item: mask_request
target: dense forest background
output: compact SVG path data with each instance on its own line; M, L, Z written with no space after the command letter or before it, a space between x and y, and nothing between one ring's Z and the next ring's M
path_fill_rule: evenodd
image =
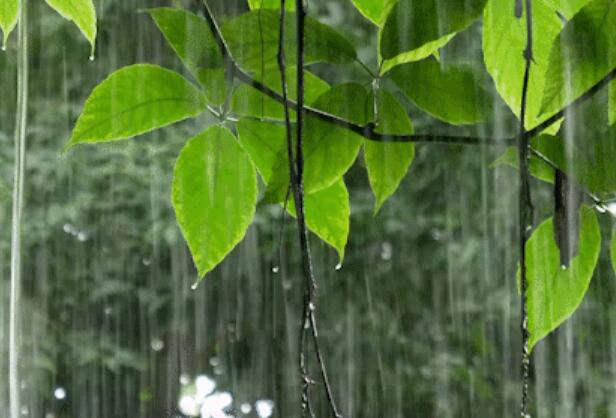
M184 71L147 14L138 10L170 3L162 0L101 0L97 2L99 35L95 61L88 61L89 46L66 21L50 12L44 2L30 2L30 95L24 235L23 362L23 416L53 418L181 417L180 399L195 390L195 377L206 375L216 381L216 389L234 397L229 414L259 416L254 402L272 400L274 417L298 416L299 404L296 352L302 286L293 224L277 206L261 206L244 242L195 290L190 289L197 276L174 217L169 198L173 162L184 142L212 121L205 116L135 140L96 147L81 147L60 155L88 92L112 70L136 62L148 62ZM341 409L347 417L517 417L519 397L519 304L515 281L517 257L517 172L507 167L490 168L504 148L419 144L414 165L398 192L375 217L366 173L357 166L346 177L351 197L351 234L343 267L336 271L337 258L332 250L313 238L314 261L320 282L319 295L322 344ZM533 417L616 417L616 344L615 282L608 260L601 260L587 297L573 318L537 347L533 356ZM0 305L0 350L7 347L13 126L16 96L15 42L0 54ZM372 65L377 41L375 29L345 0L311 0L309 15L336 27L355 43L361 58ZM478 23L442 49L441 60L481 63L481 28ZM495 99L492 120L472 130L498 134L515 134L515 118ZM551 215L551 189L534 179L537 220ZM217 16L235 15L247 8L243 0L210 1ZM312 70L331 83L345 81L335 66L316 66ZM447 130L429 118L414 118L415 127ZM8 409L8 385L0 380L0 412ZM317 400L317 416L327 416L326 402ZM179 5L198 12L198 2L175 1ZM355 78L366 76L359 67ZM287 224L279 241L282 222ZM0 372L6 375L4 360Z

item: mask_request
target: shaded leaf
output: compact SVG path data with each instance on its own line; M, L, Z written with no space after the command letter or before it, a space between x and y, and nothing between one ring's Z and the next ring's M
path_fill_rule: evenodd
M616 225L613 226L612 232L610 248L610 253L612 265L613 269L616 274Z
M3 34L3 49L5 49L8 38L10 34L17 24L19 11L19 0L3 0L0 3L0 28Z
M226 22L222 27L222 31L234 57L241 67L258 72L265 68L277 66L277 58L279 34L279 11L263 9L245 13ZM311 18L307 18L305 30L305 61L307 65L315 62L346 63L353 61L356 56L355 48L351 43L334 29ZM295 25L295 12L287 14L285 21L285 50L287 63L295 62L297 43Z
M451 124L472 124L480 122L486 119L489 113L489 97L480 84L477 74L467 68L449 66L444 68L436 60L430 59L423 61L401 65L394 68L389 72L389 76L418 107L435 117Z
M406 53L406 62L419 60L430 55L452 38L453 35L467 27L480 16L487 0L400 0L393 8L389 14L380 34L380 51L383 59L391 59L401 54Z
M612 125L616 124L616 83L612 82L609 87L608 112L609 112L608 121L609 124Z
M325 242L333 247L338 252L340 265L344 261L345 249L348 239L350 223L350 212L349 195L343 179L340 179L330 186L326 188L305 196L305 214L307 227ZM295 217L295 207L292 196L288 201L287 210Z
M248 2L250 9L280 9L280 0L248 0ZM289 11L295 11L295 0L286 0L285 5L285 9Z
M569 20L583 7L591 0L542 0L556 10Z
M541 135L531 140L531 147L541 153L541 155L548 157L549 161L554 162L557 166L565 160L562 146L559 139L555 137L547 135ZM529 160L529 171L531 175L543 181L550 183L554 183L555 177L555 172L554 168L542 159L532 153ZM517 147L509 147L501 157L491 164L491 167L496 167L502 165L506 165L518 169L519 167L519 156Z
M92 91L77 122L68 145L118 140L132 137L197 115L206 108L205 98L197 88L175 72L154 65L138 64L123 68L113 73Z
M47 3L63 17L66 19L74 22L91 45L91 53L93 56L95 47L97 30L96 11L92 0L46 0Z
M541 112L547 116L554 113L580 96L616 67L616 9L613 4L613 0L592 0L577 13L566 25L561 33L556 39L551 50L544 97L541 106Z
M375 197L374 214L378 212L387 198L393 194L408 171L414 158L415 148L414 143L398 143L378 142L366 140L364 147L364 156L370 185ZM376 132L386 134L413 134L413 125L404 108L392 95L385 91L379 91L377 95L378 121ZM371 112L373 108L367 109L367 115ZM375 100L372 94L371 101ZM373 106L369 101L368 106Z
M172 200L177 220L184 237L188 244L200 277L202 277L223 260L226 256L243 238L254 217L257 199L257 189L256 172L247 154L241 147L230 131L220 126L214 126L188 141L180 153L174 171L172 190Z
M580 238L578 255L571 260L570 267L566 269L561 268L559 251L554 238L553 222L551 218L544 222L536 229L527 243L527 275L528 282L527 295L528 313L529 317L528 322L530 337L530 350L534 347L537 342L544 338L573 314L581 302L587 290L599 257L601 245L601 236L596 216L592 208L582 207L580 214Z
M363 16L364 16L378 26L382 26L384 23L387 16L391 9L395 4L397 0L352 0L353 3Z

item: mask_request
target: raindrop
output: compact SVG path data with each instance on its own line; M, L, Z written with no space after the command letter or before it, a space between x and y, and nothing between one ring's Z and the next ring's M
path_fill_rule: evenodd
M3 50L1 51L6 51L7 49L6 44L4 44L1 49Z
M273 268L272 266L272 271L274 274L278 274L279 272L279 266L274 266Z
M74 234L75 229L74 228L71 224L67 223L66 222L63 226L63 231L68 234Z
M600 213L605 213L606 211L606 207L602 204L600 203L595 205L595 209Z
M164 342L159 338L153 338L151 342L151 346L152 350L157 352L161 351L164 347Z
M20 411L22 415L27 416L29 413L28 407L27 406L23 406Z
M110 315L112 312L112 308L108 306L104 308L104 314L106 315Z
M192 284L194 285L191 285L191 290L197 290L197 289L199 285L199 281L196 282Z
M181 385L186 385L190 383L190 377L186 374L181 374L179 378L179 381Z
M343 264L339 263L335 266L335 270L338 271L340 271L342 269L342 265Z
M252 410L252 406L248 403L243 403L242 405L241 403L240 409L243 414L249 414Z
M89 57L90 62L91 61L94 61L95 59L94 53L93 55L92 53Z
M567 270L567 266L563 264L562 266L561 264L561 269L563 270Z
M195 378L195 383L197 390L197 395L199 398L203 398L207 396L213 392L216 386L216 382L212 379L206 375L200 375Z
M199 416L199 406L196 400L191 396L185 395L180 398L178 403L178 407L181 413L187 416Z
M271 400L258 400L255 404L255 409L256 411L258 416L262 418L266 418L270 417L273 413L274 406L274 402Z
M86 232L80 231L77 235L77 239L81 242L85 242L88 238L88 236Z
M214 356L210 358L209 362L211 366L215 367L219 365L220 365L220 359L216 356Z
M310 302L308 308L309 306L309 310L311 311L314 311L315 310L315 306L313 302Z
M383 242L381 248L381 256L382 260L389 261L392 257L392 247L391 243L387 242Z
M214 368L214 374L218 376L222 375L223 373L223 369L221 367L218 367Z
M143 258L142 260L142 264L145 266L149 266L151 263L151 259L149 258Z
M61 387L57 387L54 391L53 393L55 398L59 400L64 400L66 397L66 393L65 389Z
M611 202L607 204L605 208L612 216L616 217L616 202Z

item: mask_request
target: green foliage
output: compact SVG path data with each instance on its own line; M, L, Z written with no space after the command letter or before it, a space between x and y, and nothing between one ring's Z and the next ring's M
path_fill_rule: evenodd
M549 5L555 10L557 10L561 13L568 19L572 18L583 6L589 2L589 0L544 0L545 3Z
M486 93L480 85L477 75L470 70L460 67L449 66L445 68L435 60L429 59L395 67L388 74L391 78L416 105L426 112L439 119L455 125L479 123L487 118L489 106L489 99Z
M91 54L93 57L95 47L97 30L96 11L92 0L46 0L46 2L64 18L74 22L91 45Z
M250 9L280 9L280 0L248 0L248 2ZM289 11L295 11L295 0L287 0L285 3L285 9Z
M526 47L526 18L516 18L513 12L504 12L504 10L512 10L512 2L508 0L489 0L484 12L483 43L484 59L486 68L492 77L499 94L518 118L520 113L523 78L525 67L524 51ZM547 5L545 1L541 0L533 3L533 29L535 34L541 34L533 39L533 64L531 68L529 83L529 94L527 99L526 126L529 130L541 122L539 118L540 108L547 77L552 77L552 71L547 75L550 52L552 45L562 28L563 23L556 14L556 9Z
M436 51L450 40L457 33L466 28L479 17L486 3L486 0L473 0L467 1L455 0L443 2L436 2L432 0L400 0L392 9L382 29L380 36L380 51L384 59L393 59L397 57L397 64L423 59ZM401 53L404 57L398 57Z
M612 265L613 269L616 274L616 224L612 229L612 233L610 247L610 253Z
M549 59L549 76L546 81L545 92L541 106L541 113L550 115L582 95L616 66L616 11L612 0L592 0L577 13L566 25L553 44Z
M139 64L123 68L113 73L94 89L87 101L72 133L69 146L81 143L103 142L128 138L195 116L202 112L206 106L206 99L200 91L177 73L158 66L146 64Z
M8 38L11 32L16 25L18 20L19 4L19 0L3 0L0 4L0 28L3 34L3 49L5 49Z
M243 68L256 71L260 71L264 67L277 67L277 58L280 20L279 12L273 10L261 9L252 11L231 19L222 26L222 31L234 57ZM356 57L355 47L334 29L308 17L306 21L305 54L306 64L321 62L338 63L347 63L353 61ZM295 27L295 13L288 13L285 22L285 46L287 62L291 63L295 62L297 41Z
M174 171L172 190L172 200L178 223L191 251L198 273L202 277L222 261L225 257L243 238L254 217L257 199L257 189L256 172L248 156L242 149L232 133L225 128L218 126L213 126L199 135L189 140L180 153Z
M569 268L563 269L560 265L560 258L559 251L554 238L553 222L551 218L545 221L536 229L527 243L527 278L528 282L527 299L529 320L528 324L530 335L530 349L573 314L583 299L588 287L598 260L601 244L601 239L599 227L594 211L590 208L582 207L580 215L580 231L579 252L571 261Z
M364 150L364 156L370 185L375 197L374 214L378 212L387 198L394 194L400 183L407 173L415 155L415 149L414 144L365 141ZM377 126L377 132L385 134L413 134L413 125L401 104L390 94L385 91L379 91L376 96L376 103L374 103L375 96L373 93L368 105L376 106L378 111ZM368 109L368 114L374 109Z
M616 83L612 82L609 87L608 110L609 115L608 117L610 126L616 124Z
M360 12L364 16L378 26L382 26L387 16L391 9L395 4L397 0L352 0L354 5Z
M562 143L560 139L549 135L541 135L531 140L531 147L543 156L548 157L548 160L557 166L565 161L562 147ZM554 183L555 171L553 167L535 154L531 154L529 161L529 171L531 175L543 181L550 183ZM519 150L515 147L509 147L503 155L496 160L492 165L494 167L505 165L518 169L519 167Z

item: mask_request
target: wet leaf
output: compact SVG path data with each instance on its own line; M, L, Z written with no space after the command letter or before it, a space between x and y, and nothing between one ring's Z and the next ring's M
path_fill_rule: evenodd
M222 27L223 34L235 59L243 68L259 72L264 68L277 67L277 59L280 15L278 11L263 9L246 13L226 22ZM334 29L311 18L307 18L305 32L305 63L309 64L318 62L341 63L347 63L353 61L356 57L355 47L350 42ZM293 63L296 59L296 49L297 43L295 25L295 13L288 13L285 22L285 50L287 63Z
M305 214L307 227L325 242L333 247L338 252L340 265L344 261L345 247L348 239L350 223L350 208L348 191L342 178L326 188L305 196ZM288 201L287 210L295 217L295 207L292 195Z
M279 0L248 0L248 2L250 9L280 9L280 5L281 1ZM285 9L289 11L295 11L295 0L286 0L285 5Z
M46 0L47 3L63 17L66 19L74 22L91 45L91 53L93 57L95 47L97 30L96 11L92 0Z
M205 109L206 101L202 93L193 85L176 73L158 66L146 64L138 64L123 68L113 73L95 88L88 99L74 129L68 146L84 143L104 142L129 138L197 115Z
M559 326L574 313L582 301L587 290L599 257L601 242L600 232L596 216L592 208L582 207L580 214L580 231L579 254L571 260L570 267L566 269L561 268L559 251L554 238L553 220L551 218L542 223L533 233L527 244L527 276L528 281L527 298L529 316L528 321L530 336L530 350L538 342Z
M612 227L612 232L610 248L610 253L612 265L613 269L616 274L616 225L614 225L613 229Z
M175 166L172 189L172 201L178 223L191 252L200 277L202 277L223 260L226 256L243 238L254 217L257 199L256 171L249 158L230 131L220 126L214 126L188 141L180 153Z
M547 116L554 113L580 96L616 67L616 7L613 7L613 0L593 0L584 7L566 24L564 29L554 42L550 55L545 92L541 106L541 112Z
M239 115L245 115L283 120L284 118L284 109L282 104L275 100L265 95L256 89L244 84L237 88L234 94L232 104L232 108L235 113ZM329 86L327 83L308 71L305 71L304 87L305 103L310 104L314 102L318 97L329 90ZM282 93L280 71L276 69L266 71L263 78L255 74L255 79L261 81L276 92ZM288 66L286 79L287 83L288 94L289 100L295 100L297 94L296 83L296 67ZM290 115L293 120L295 119L295 112L291 110Z
M486 68L493 79L498 92L514 114L519 117L520 113L523 79L526 63L523 52L526 48L526 18L516 18L513 13L511 0L489 0L484 12L483 43L484 60ZM527 107L526 127L529 129L537 125L546 117L539 119L540 106L546 81L546 71L548 67L550 51L553 43L562 29L563 23L557 15L555 9L549 6L543 1L535 1L533 5L533 32L542 35L533 38L533 61L530 74ZM511 9L510 13L504 12ZM553 129L550 133L555 133Z
M555 10L556 10L560 13L567 19L571 19L581 8L587 4L591 0L542 0L547 4L551 6Z
M370 185L375 197L374 214L378 212L387 198L393 194L408 171L415 154L415 147L413 143L390 143L365 140L364 155ZM413 134L413 126L411 121L402 105L389 93L384 90L377 93L378 122L376 131L385 134ZM367 114L373 113L374 93L368 105Z
M0 28L3 34L3 48L6 48L6 44L8 40L10 34L17 24L19 11L19 0L3 0L0 4Z
M389 14L380 34L380 51L383 58L387 60L396 58L399 54L404 54L404 58L396 60L397 64L419 60L429 56L445 44L457 33L471 25L482 13L486 0L449 0L445 1L423 0L400 0L393 8Z
M609 87L608 112L609 113L608 120L608 124L612 125L616 124L616 83L612 82Z
M395 4L397 0L352 0L354 5L360 12L364 16L378 26L382 26L384 23L387 16L391 9Z
M431 59L402 65L393 68L388 75L418 107L433 116L446 122L457 125L466 124L473 124L483 121L488 118L490 100L485 90L481 87L478 75L469 69L463 67L449 66L444 68L436 60Z

